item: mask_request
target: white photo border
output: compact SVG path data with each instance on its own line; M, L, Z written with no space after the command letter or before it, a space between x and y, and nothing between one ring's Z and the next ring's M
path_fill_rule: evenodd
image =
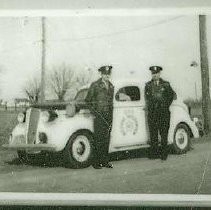
M104 194L100 193L42 193L4 192L0 192L0 206L26 205L47 206L161 206L200 207L207 207L211 206L211 195L198 195L176 194L116 194L108 193ZM0 17L39 17L43 16L50 17L56 17L60 16L64 17L77 16L125 16L129 15L132 16L136 16L165 15L211 15L211 7L190 7L192 6L184 8L154 8L132 9L78 9L49 9L51 10L41 9L0 9Z

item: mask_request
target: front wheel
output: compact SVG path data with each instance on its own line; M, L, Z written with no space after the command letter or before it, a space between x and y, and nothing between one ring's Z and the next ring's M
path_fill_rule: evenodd
M93 152L94 148L93 143L94 141L92 133L86 130L82 130L74 133L70 138L65 148L63 153L64 159L65 162L67 167L74 168L84 168L89 166L90 165L91 165L93 158Z
M176 128L174 134L173 146L174 150L177 154L181 154L187 152L189 148L190 144L190 132L188 126L184 124L179 124Z

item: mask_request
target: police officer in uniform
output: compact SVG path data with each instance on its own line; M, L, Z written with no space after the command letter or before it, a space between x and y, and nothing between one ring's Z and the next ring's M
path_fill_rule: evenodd
M166 160L168 155L167 147L168 137L168 132L170 124L170 113L169 108L173 100L176 99L176 94L170 85L170 83L160 78L160 74L163 68L159 66L152 66L148 69L151 71L152 77L151 81L147 82L145 86L145 96L148 113L147 117L150 136L151 145L150 150L150 158L154 159L160 156L161 160ZM159 133L161 137L161 153L159 153L158 146L158 137Z
M94 148L95 159L93 165L94 169L101 169L102 167L113 168L113 164L109 162L108 152L110 139L110 134L112 126L113 108L113 100L114 88L112 84L109 80L111 73L112 66L101 66L98 70L101 74L101 78L91 84L90 88L89 88L87 96L85 100L90 110L95 117L94 122L94 140L95 140L94 144L95 150Z

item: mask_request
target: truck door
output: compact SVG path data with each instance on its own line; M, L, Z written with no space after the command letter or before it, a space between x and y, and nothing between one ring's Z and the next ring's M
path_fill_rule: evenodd
M138 86L126 86L119 89L116 93L114 97L113 123L111 135L110 151L124 150L124 148L132 147L137 146L146 145L148 140L146 123L144 99Z

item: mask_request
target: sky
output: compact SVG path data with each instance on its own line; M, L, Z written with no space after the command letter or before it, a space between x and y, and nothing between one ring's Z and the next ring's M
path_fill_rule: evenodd
M84 71L90 68L95 71L102 65L113 64L113 72L112 79L131 78L139 78L143 81L150 80L150 73L148 69L150 65L161 65L164 69L162 73L163 78L169 81L177 93L183 98L199 98L201 94L200 54L199 45L199 39L198 16L191 15L187 16L183 15L157 16L94 16L46 17L46 71L50 72L53 67L65 64L79 72ZM0 85L0 98L10 101L19 97L24 97L23 88L28 79L41 76L41 17L0 17L0 68L1 72ZM208 38L211 31L211 21L209 16L207 23L208 32ZM190 67L191 61L197 61L198 67ZM208 41L209 52L211 48L211 41Z

